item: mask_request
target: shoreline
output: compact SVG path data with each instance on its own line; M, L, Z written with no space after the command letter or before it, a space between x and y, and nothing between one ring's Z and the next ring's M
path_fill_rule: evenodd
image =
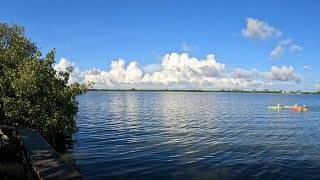
M159 89L136 89L132 88L134 89L90 89L87 91L105 91L132 92L219 92L217 93L221 92L226 93L224 92L231 93L267 93L286 94L320 94L320 92L310 92L292 91L280 91L272 90L274 91L264 90L250 90L252 91L244 90L181 90Z

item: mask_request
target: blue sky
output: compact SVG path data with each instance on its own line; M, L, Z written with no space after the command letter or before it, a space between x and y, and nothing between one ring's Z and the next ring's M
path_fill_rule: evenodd
M63 57L65 64L71 64L77 67L78 73L74 75L75 81L92 80L97 82L97 87L112 88L120 87L163 88L168 87L213 89L238 87L239 83L243 89L278 89L315 91L320 89L319 57L320 37L316 35L320 30L320 23L317 19L320 15L320 2L316 0L279 0L251 1L247 0L237 1L226 0L222 1L189 0L127 1L122 0L112 1L33 1L3 1L0 8L0 22L15 23L26 26L28 35L45 53L54 48L57 50L56 59L58 64ZM164 55L180 54L187 53L189 58L194 57L199 61L197 67L202 71L201 61L205 61L208 54L214 54L216 63L224 64L224 68L218 69L219 73L213 74L201 73L189 63L188 68L197 74L165 72L163 64ZM265 38L257 37L257 29L248 29L248 23L251 19L253 23L268 27L274 30L272 34ZM125 71L122 78L110 74L112 61L119 63L119 58L124 59L125 65L119 64L119 72ZM249 78L237 79L231 84L232 78L243 78L243 76L233 76L235 69L241 69L242 74L253 75ZM134 78L126 74L128 65L133 61L137 63L132 66ZM213 71L217 70L214 63L206 65ZM178 68L181 64L181 58L174 56L180 65L172 65ZM147 73L152 77L148 81L143 79ZM160 72L160 76L152 76L156 72ZM196 75L207 76L194 78ZM98 73L100 77L92 77ZM166 79L164 83L159 78ZM275 55L270 56L273 50ZM248 32L246 37L244 30ZM274 51L278 45L278 51Z

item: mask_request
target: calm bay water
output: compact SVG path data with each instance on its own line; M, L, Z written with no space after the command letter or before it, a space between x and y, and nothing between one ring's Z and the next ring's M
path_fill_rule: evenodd
M74 136L77 144L68 152L76 159L76 164L82 174L89 179L109 178L120 179L225 179L254 179L258 178L293 179L320 179L320 95L286 94L218 93L146 92L90 92L79 97L78 131ZM278 104L284 105L305 104L312 109L306 112L295 112L289 109L279 111L269 110L265 106Z

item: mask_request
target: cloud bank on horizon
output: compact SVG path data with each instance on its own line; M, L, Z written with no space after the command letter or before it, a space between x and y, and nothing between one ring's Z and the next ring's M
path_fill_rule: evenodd
M116 61L112 61L111 66L109 71L105 71L98 69L93 69L85 71L80 71L76 66L74 73L70 75L69 83L78 82L95 82L95 88L126 89L136 88L141 89L258 89L271 88L274 82L300 83L301 79L301 76L295 73L293 67L284 66L280 67L272 66L269 72L261 72L255 69L249 70L238 68L226 67L226 65L217 61L214 55L207 55L205 59L198 59L194 57L190 57L187 53L178 54L178 52L164 55L161 64L153 65L153 73L149 68L147 72L145 67L140 67L136 61L132 61L127 66L125 60L121 59ZM76 65L63 57L54 67L58 71L64 71L70 66L74 66Z

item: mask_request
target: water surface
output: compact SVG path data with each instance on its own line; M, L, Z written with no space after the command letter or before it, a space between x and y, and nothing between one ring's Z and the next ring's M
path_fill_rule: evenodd
M78 132L74 135L76 146L68 151L75 158L77 166L82 174L89 179L109 178L120 179L215 179L254 179L258 178L293 179L320 179L320 95L285 94L232 93L150 92L90 92L79 97ZM280 111L268 110L265 106L279 104L284 105L305 104L312 109L307 112L295 112L289 109Z

